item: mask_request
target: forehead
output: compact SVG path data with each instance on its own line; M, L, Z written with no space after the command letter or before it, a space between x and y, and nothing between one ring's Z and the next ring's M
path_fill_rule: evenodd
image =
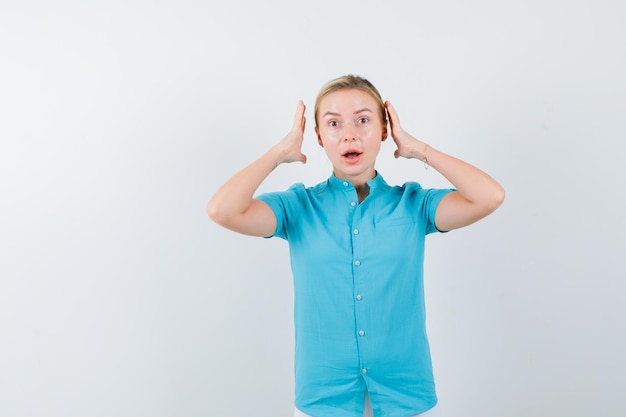
M378 101L369 93L358 89L347 88L331 92L321 100L319 107L321 116L328 111L338 112L345 111L350 113L355 110L369 109L374 112L379 105Z

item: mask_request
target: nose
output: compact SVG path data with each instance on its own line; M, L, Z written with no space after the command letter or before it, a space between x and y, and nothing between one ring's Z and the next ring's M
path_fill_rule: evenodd
M344 142L355 141L356 139L356 135L354 130L355 129L350 126L346 126L344 130L343 140Z

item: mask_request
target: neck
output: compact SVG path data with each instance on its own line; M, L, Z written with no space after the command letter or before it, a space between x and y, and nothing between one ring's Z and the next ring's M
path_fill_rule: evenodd
M362 183L364 184L357 185L353 184L356 190L358 198L359 203L361 203L369 194L370 188L368 184L366 183Z
M340 179L348 180L353 186L357 192L359 202L362 202L369 194L370 188L367 182L372 179L377 175L374 169L373 172L367 173L362 173L353 177L349 176L338 175L335 171L335 176Z

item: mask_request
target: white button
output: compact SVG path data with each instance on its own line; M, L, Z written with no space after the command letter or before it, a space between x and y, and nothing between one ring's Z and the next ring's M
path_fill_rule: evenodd
M354 236L355 235L359 234L359 230L358 229L354 229L353 232Z
M346 181L344 181L343 184L344 186L348 186L348 182Z
M367 369L365 368L364 367L361 371L362 374L366 374L367 373Z
M352 201L354 202L352 202L349 204L353 207L356 206L356 202Z
M356 296L356 300L360 301L361 299L362 301L362 297L360 294Z
M358 267L359 266L361 265L360 261L358 260L357 259L354 263L354 265Z
M360 330L358 334L361 336L364 336L365 332L362 330Z

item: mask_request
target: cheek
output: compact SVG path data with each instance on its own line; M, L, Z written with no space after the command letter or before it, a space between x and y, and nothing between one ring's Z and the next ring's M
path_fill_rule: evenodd
M343 139L343 135L339 128L333 130L329 129L321 132L320 136L325 148L328 147L336 147L340 143L341 143Z
M342 136L342 133L340 128L336 128L334 129L327 129L323 131L322 136L326 142L339 140Z
M383 137L383 131L381 128L377 127L370 127L368 128L362 132L362 136L364 139L371 140L380 141Z
M330 156L337 152L339 142L331 139L325 136L323 136L317 140L324 149L325 153L329 156Z

